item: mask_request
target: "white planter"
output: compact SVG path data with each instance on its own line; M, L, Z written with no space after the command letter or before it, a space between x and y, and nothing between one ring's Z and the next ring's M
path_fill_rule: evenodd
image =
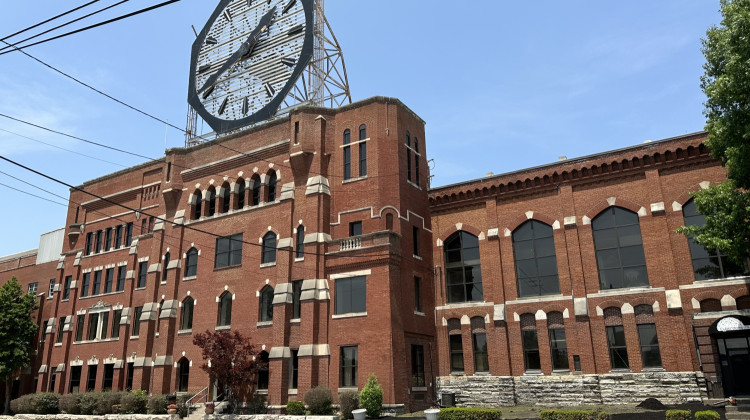
M440 409L428 409L424 411L427 420L438 420L438 414L440 411Z
M352 412L354 419L355 420L365 420L366 418L366 409L355 409L357 410L353 410Z

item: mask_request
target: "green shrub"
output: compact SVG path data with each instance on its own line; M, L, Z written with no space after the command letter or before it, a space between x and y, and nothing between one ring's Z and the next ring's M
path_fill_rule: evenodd
M122 404L120 403L124 395L128 394L124 392L102 392L97 395L97 405L96 410L99 415L111 414L115 414L115 410L114 406Z
M666 420L692 420L691 410L666 410Z
M711 410L707 410L705 411L699 411L695 413L695 419L698 420L719 420L720 416L718 412Z
M147 407L147 414L167 414L167 400L166 395L153 395L148 398Z
M61 412L73 415L80 415L80 394L76 393L72 393L70 394L65 394L60 397L59 408Z
M187 394L183 395L179 395L177 399L178 413L180 417L180 418L184 418L188 417L190 413L188 411L186 404L187 401L195 395L193 394Z
M332 394L331 390L323 386L318 386L311 389L305 394L304 400L309 410L311 415L333 415Z
M254 395L253 398L245 402L245 407L244 412L248 414L266 414L268 410L265 396L261 395Z
M80 395L79 399L80 415L94 415L98 414L98 409L97 411L99 400L98 393L84 393Z
M359 401L360 406L366 410L369 417L374 418L380 417L380 415L382 408L383 392L374 374L371 374L368 378L367 382L360 394Z
M38 393L33 395L32 399L35 413L43 415L50 414L59 414L59 398L58 394L52 393Z
M34 404L33 398L36 394L27 394L29 395L24 395L16 399L10 401L10 405L11 411L16 414L36 414Z
M358 403L358 393L355 391L345 391L339 394L339 403L341 415L342 419L348 419L353 418L352 411L359 408Z
M438 420L501 420L501 411L497 409L466 407L453 407L449 408L441 409L438 415Z
M121 400L121 414L147 414L148 398L145 392L146 391L136 390L124 395Z
M556 410L545 410L540 413L540 420L608 420L610 415L606 412L597 410Z
M304 403L300 401L289 401L286 405L286 415L293 415L298 416L305 415L305 410Z

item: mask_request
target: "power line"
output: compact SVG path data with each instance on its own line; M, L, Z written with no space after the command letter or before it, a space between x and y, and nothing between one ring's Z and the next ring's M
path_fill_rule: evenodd
M1 39L0 41L3 41L30 30L50 22L71 13L88 6L99 1L100 0L94 0L81 6L75 8L63 13L57 15L53 17L41 22L21 30L16 32Z
M24 45L19 47L14 45L14 51L8 51L0 52L0 55L11 53L15 51L38 45L85 31L131 17L153 10L160 8L173 3L181 1L182 0L169 0L162 3L111 19L92 25L49 38L29 44Z
M53 200L42 197L19 189L15 188L3 183L0 183L0 186L3 186L12 190L38 198L47 201L67 208L67 205L62 203L57 202Z
M39 140L8 130L0 128L0 132L1 131L20 137L52 147L75 154L92 159L118 166L123 167L127 167L127 165L123 165L119 163L113 162L95 157L71 150L49 143Z
M19 44L41 36L76 22L105 11L115 7L131 0L122 0L119 2L114 4L85 15L72 20L47 30L19 41L12 43L12 44L5 42L5 37L2 41L7 44L5 47L0 48L0 52L4 51L10 48L15 48L17 44Z

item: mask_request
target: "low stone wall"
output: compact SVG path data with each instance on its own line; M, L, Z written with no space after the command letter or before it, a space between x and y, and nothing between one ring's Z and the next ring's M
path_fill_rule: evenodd
M217 415L207 415L202 418L205 420L339 420L339 416L302 416L280 415L269 414L247 415L235 415L225 414Z
M17 414L14 416L0 416L0 420L83 420L166 420L179 419L179 415L155 415L133 414L121 414L99 415L71 415L67 414L47 415L21 414Z
M616 373L597 375L567 375L503 377L478 375L472 376L447 376L438 378L438 393L455 392L456 406L487 407L522 405L559 406L573 406L583 404L637 404L649 397L656 398L666 404L674 404L701 401L701 393L695 372L646 372L642 373Z

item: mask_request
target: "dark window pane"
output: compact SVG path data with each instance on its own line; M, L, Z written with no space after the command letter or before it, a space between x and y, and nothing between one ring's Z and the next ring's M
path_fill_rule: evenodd
M514 243L514 251L515 257L517 260L534 259L534 254L533 241L523 241Z
M534 240L535 254L537 258L544 257L553 256L555 255L555 251L553 238L549 238L537 239Z
M639 246L620 247L622 265L626 267L630 266L645 265L645 260L643 248Z
M620 267L620 260L619 251L616 249L610 249L608 250L601 250L596 252L598 265L600 269L607 269L611 268Z
M451 372L463 372L464 370L463 350L462 339L461 335L449 335L449 341L451 360Z
M621 247L636 245L640 246L642 243L641 234L639 225L631 225L629 226L619 227L617 231L619 239L619 243Z
M550 256L552 257L538 258L537 257L538 273L539 276L548 276L557 275L557 271L556 258L555 256Z
M516 262L517 270L517 276L520 278L536 278L538 274L537 272L536 261L532 259L533 260L521 260Z
M475 370L477 372L488 372L489 370L487 349L486 336L484 333L476 333L472 335L473 343L474 354Z
M540 356L539 352L537 334L536 330L522 330L522 338L524 354L525 366L526 370L541 370Z
M618 246L618 240L614 230L610 229L600 230L594 231L594 239L596 246L596 250L615 248Z

